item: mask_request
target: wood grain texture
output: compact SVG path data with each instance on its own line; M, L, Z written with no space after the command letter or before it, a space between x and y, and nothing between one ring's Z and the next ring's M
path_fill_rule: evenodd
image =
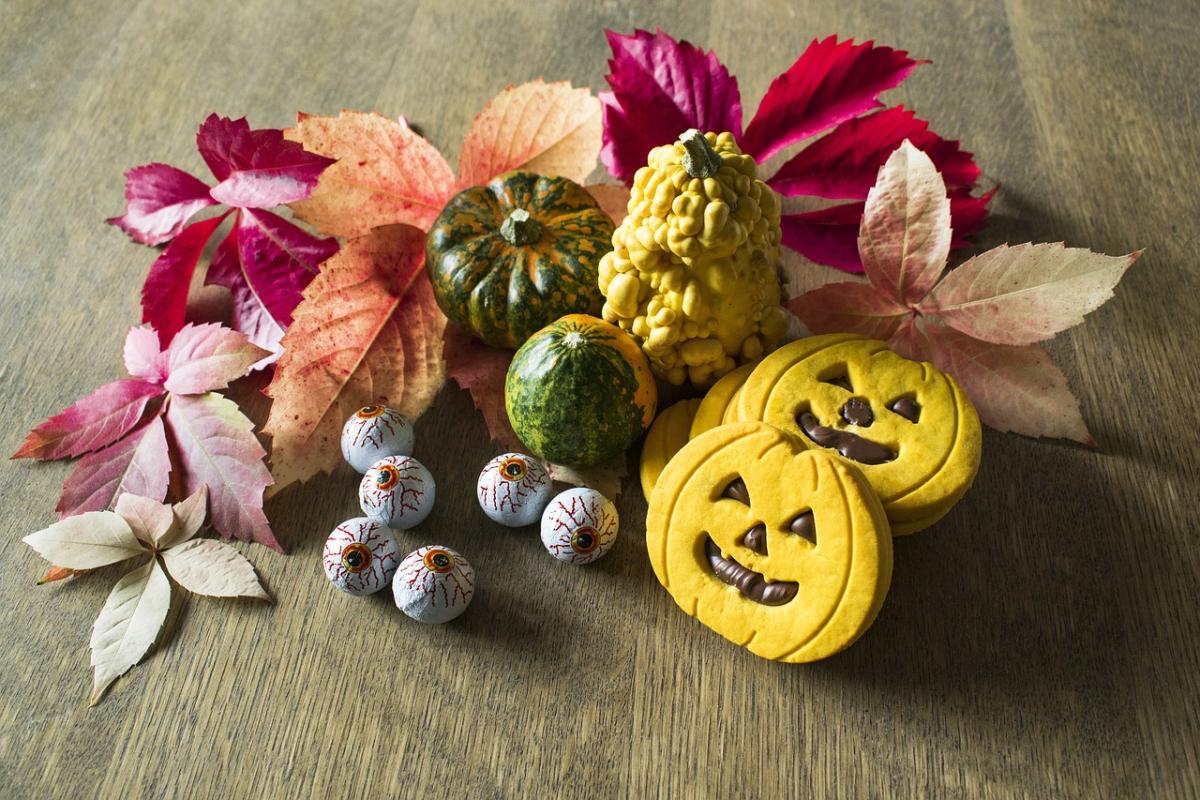
M601 89L607 49L600 29L658 26L717 50L738 76L747 109L811 38L834 32L882 41L934 60L893 95L969 146L1002 190L981 243L1062 240L1115 254L1149 248L1108 305L1053 345L1101 445L1099 452L988 432L978 485L936 528L897 543L893 589L873 630L845 654L803 669L767 663L728 645L677 610L654 579L641 546L644 505L632 477L620 504L625 530L612 554L589 569L553 563L532 534L487 524L472 499L476 471L494 452L466 396L450 385L418 426L418 453L439 479L439 506L403 544L449 543L474 561L481 588L469 613L448 628L427 628L404 619L385 596L355 601L328 588L317 558L326 532L356 512L355 481L348 472L279 494L267 511L290 556L245 547L278 602L273 606L192 598L179 603L164 644L89 711L87 634L115 574L34 589L41 563L18 538L47 524L67 466L6 462L0 469L0 603L7 640L0 650L0 794L6 797L729 797L1195 797L1200 791L1200 540L1196 514L1200 376L1197 253L1200 5L1162 0L695 2L671 9L613 1L435 3L97 2L53 4L8 0L0 33L0 342L0 388L10 453L30 426L118 372L121 341L139 314L137 289L153 255L100 221L121 209L122 169L157 159L202 172L192 139L196 124L213 109L260 126L287 126L297 110L334 114L342 107L406 115L452 157L473 114L504 85L543 75Z

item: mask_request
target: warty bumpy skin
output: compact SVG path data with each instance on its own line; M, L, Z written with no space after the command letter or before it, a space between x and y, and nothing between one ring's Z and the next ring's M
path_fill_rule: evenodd
M693 130L683 134L678 142L651 149L647 165L635 174L628 215L613 235L614 251L604 256L599 265L599 285L606 298L602 317L628 331L638 340L656 372L671 383L707 386L739 364L757 359L785 334L788 320L780 304L780 202L772 189L756 178L755 160L741 153L730 132L703 134Z

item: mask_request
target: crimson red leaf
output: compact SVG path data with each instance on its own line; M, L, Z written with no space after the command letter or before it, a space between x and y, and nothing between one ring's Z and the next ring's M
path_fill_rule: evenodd
M215 203L210 195L208 186L187 172L166 164L154 163L131 169L125 173L126 184L125 188L126 208L124 215L107 219L108 223L120 228L136 241L148 245L157 245L176 236L190 217L202 209Z
M888 339L912 312L907 308L880 294L875 287L863 282L842 282L824 285L786 302L786 307L798 316L814 334L846 332L883 340Z
M652 147L673 142L685 129L696 128L705 131L741 133L742 110L737 82L711 51L706 52L686 41L677 41L661 30L652 33L636 29L631 36L605 31L612 53L606 78L613 92L601 94L605 130L601 159L612 175L630 184L637 169L645 165L648 152Z
M898 85L922 62L910 58L906 52L876 45L870 41L856 45L851 39L839 43L835 35L823 40L815 40L788 70L773 81L740 141L742 148L761 162L788 145L821 132L880 105L877 99L881 93Z
M170 462L166 437L161 416L155 415L110 446L82 457L75 464L71 474L64 483L62 492L55 509L61 519L86 512L112 509L121 493L135 494L161 501L166 497L169 482Z
M128 332L123 352L125 366L131 376L153 383L161 384L166 376L166 354L160 350L158 336L151 327L134 327Z
M952 236L951 245L955 248L966 247L969 243L968 238L982 228L987 216L989 204L996 192L994 188L980 197L974 197L959 189L959 194L951 193L950 197Z
M212 114L201 125L197 134L197 144L202 156L220 183L210 191L216 201L235 207L266 208L307 198L315 188L321 174L335 160L305 150L301 144L285 139L280 129L251 129L245 119L232 120Z
M781 215L782 243L812 261L853 273L862 273L862 265L858 251L857 239L864 206L863 202L853 202L815 211Z
M787 196L812 195L833 199L864 199L875 182L880 168L905 139L929 155L942 175L947 186L953 189L973 186L981 173L971 153L961 150L958 142L944 139L928 129L928 123L903 107L894 107L842 123L825 136L811 144L782 166L767 182L777 191Z
M269 353L248 341L246 335L214 323L200 325L187 325L174 337L167 352L167 377L163 386L173 394L197 394L225 388L233 381L244 376L254 364Z
M168 433L178 460L185 493L191 495L206 485L211 501L211 521L213 528L226 538L257 542L282 552L262 509L263 491L272 483L270 474L262 460L266 453L252 432L253 424L241 413L233 402L215 393L172 396L166 414Z
M188 293L194 271L208 241L230 211L220 216L198 222L187 227L169 243L152 265L142 288L142 321L150 324L157 332L161 346L165 348L175 334L183 327L186 315Z
M469 393L476 408L480 410L492 441L507 449L519 451L523 448L510 424L505 407L504 385L513 352L488 346L452 325L446 325L444 355L447 376Z
M34 458L40 460L51 460L77 456L107 446L131 430L141 420L150 400L163 394L163 387L135 379L124 379L103 385L58 414L43 422L30 432L22 445L12 458Z

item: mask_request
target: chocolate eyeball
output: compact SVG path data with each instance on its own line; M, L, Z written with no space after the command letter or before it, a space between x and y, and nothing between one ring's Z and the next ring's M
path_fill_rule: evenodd
M440 624L456 618L467 608L474 594L474 570L460 554L447 547L435 545L422 547L411 553L401 562L393 583L393 591L397 607L411 618L423 623Z
M598 491L583 486L559 493L547 506L541 520L541 539L548 552L559 560L574 564L587 564L605 555L612 546L618 536L619 518L615 504Z
M360 507L367 517L391 528L406 529L416 526L426 519L434 506L435 496L435 482L429 471L415 459L405 456L389 456L378 461L367 471L360 484L359 495Z
M507 453L490 460L480 474L477 485L477 496L482 510L493 521L511 527L519 527L531 524L539 518L550 498L552 491L552 482L546 470L537 459L518 453Z
M323 553L323 565L328 579L339 589L352 595L359 596L371 594L387 586L399 566L399 546L391 530L376 521L364 517L349 520L338 526L327 539Z
M366 473L374 463L384 457L398 455L407 456L412 454L414 446L414 433L411 423L395 410L382 405L369 405L363 407L348 419L342 430L341 449L344 458L358 473Z

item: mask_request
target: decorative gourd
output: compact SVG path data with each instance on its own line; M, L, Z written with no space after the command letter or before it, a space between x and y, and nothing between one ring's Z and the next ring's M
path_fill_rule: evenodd
M516 435L531 453L554 463L575 466L591 466L604 463L633 443L654 419L658 391L647 360L636 342L617 327L587 315L567 315L537 332L515 353L506 377L505 396L507 413Z
M614 250L600 261L599 284L607 299L601 315L638 338L655 371L675 385L687 380L699 387L707 386L739 364L757 359L786 333L786 317L780 305L780 204L773 190L757 178L754 158L742 154L730 133L704 134L690 129L675 143L652 149L647 164L635 174L628 215L613 236Z
M563 315L576 312L598 313L603 300L597 287L597 268L602 255L611 250L612 220L601 210L586 190L568 179L517 171L500 175L487 184L466 189L451 199L431 227L426 239L426 261L437 302L447 317L485 342L496 347L516 348L535 331Z

